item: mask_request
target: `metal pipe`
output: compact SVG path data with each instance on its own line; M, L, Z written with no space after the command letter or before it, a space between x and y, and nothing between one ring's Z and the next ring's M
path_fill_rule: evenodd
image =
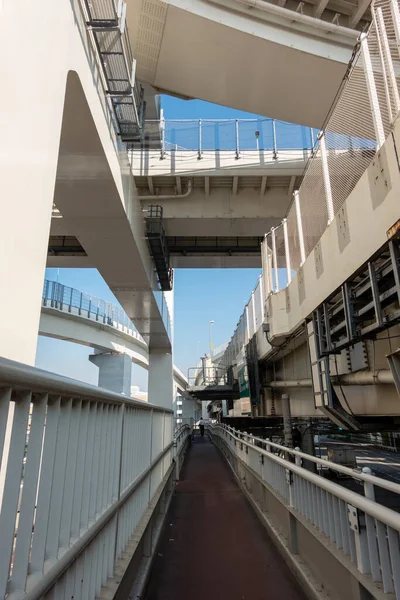
M333 383L344 385L362 385L385 384L394 384L393 373L388 369L382 369L374 372L370 371L362 371L341 375L340 377L334 376L331 377ZM280 389L282 388L303 387L303 388L312 387L312 379L300 379L298 380L291 380L273 381L268 384L269 387Z
M179 195L176 194L172 195L153 195L139 196L139 199L144 201L151 200L159 200L164 201L162 200L177 199L183 199L189 197L192 192L193 188L193 183L191 179L188 182L188 187L187 191L183 194Z
M337 25L306 15L286 9L276 5L270 4L261 0L235 0L243 5L250 6L290 21L290 24L296 23L311 26L317 29L321 29L326 32L333 33L350 38L355 43L358 38L359 38L360 32L352 29Z

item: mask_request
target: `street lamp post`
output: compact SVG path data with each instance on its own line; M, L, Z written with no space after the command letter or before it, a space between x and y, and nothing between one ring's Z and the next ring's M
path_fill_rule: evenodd
M212 328L214 324L214 322L215 321L211 320L209 322L209 339L210 355L211 361L212 359L213 344L212 341Z

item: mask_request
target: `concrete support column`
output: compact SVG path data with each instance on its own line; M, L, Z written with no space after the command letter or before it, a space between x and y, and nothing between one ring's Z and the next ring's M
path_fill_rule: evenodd
M164 407L171 410L173 406L173 365L172 354L157 350L149 350L148 392L148 401L155 405Z
M89 356L89 360L99 368L99 386L130 397L131 393L132 375L132 362L130 357L125 354L100 353Z

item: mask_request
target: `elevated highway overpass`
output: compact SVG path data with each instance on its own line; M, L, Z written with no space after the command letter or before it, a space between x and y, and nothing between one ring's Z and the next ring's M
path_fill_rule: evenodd
M249 0L217 0L213 2L194 0L189 3L179 0L164 2L157 0L129 0L127 13L130 34L137 63L137 77L161 92L187 98L196 98L257 114L320 128L323 124L346 71L359 33L370 20L369 0L344 2L335 0L322 0L298 3L292 0L283 0L278 3ZM317 96L314 89L317 81L321 86Z
M260 242L265 232L271 227L279 224L290 204L293 191L299 187L303 174L317 140L318 131L270 119L218 121L161 121L156 124L160 129L161 146L159 150L144 149L130 151L130 162L136 187L145 216L148 205L160 205L163 211L163 221L172 267L182 268L209 267L261 267ZM53 213L47 263L49 267L64 266L89 266L94 264L58 211Z
M130 320L127 314L120 308L93 296L51 280L45 280L43 290L41 315L39 327L39 335L80 344L95 349L95 354L88 358L95 364L98 360L100 369L99 386L110 388L110 377L102 377L101 355L107 363L108 355L112 362L114 355L121 358L128 357L127 370L130 361L147 370L149 366L149 351L147 345ZM185 397L188 384L186 376L174 365L173 373L176 392ZM123 386L126 394L130 396L131 380L131 373L125 373L125 382L116 376L112 378L115 385L113 391L122 392Z

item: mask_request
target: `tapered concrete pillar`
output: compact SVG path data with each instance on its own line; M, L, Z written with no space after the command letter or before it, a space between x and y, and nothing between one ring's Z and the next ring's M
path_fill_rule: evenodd
M148 388L148 401L152 404L170 409L173 407L173 364L172 355L159 350L150 350L149 355Z
M106 353L100 353L89 356L89 360L99 368L99 386L127 396L131 396L132 374L132 362L130 357L126 354Z

